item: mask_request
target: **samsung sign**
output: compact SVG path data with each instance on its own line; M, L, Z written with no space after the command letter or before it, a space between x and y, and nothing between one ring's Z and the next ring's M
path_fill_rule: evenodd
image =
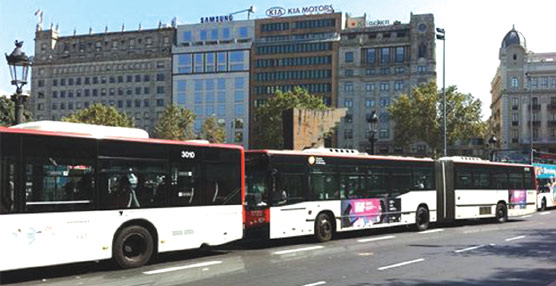
M233 21L233 15L226 15L222 16L218 16L202 17L200 19L200 23L204 23L219 22L228 22Z
M306 15L313 14L327 14L334 13L334 10L331 4L329 5L321 5L301 7L291 8L286 9L281 7L275 6L277 7L272 7L266 10L266 15L269 17L280 17L286 15L293 15L302 14Z

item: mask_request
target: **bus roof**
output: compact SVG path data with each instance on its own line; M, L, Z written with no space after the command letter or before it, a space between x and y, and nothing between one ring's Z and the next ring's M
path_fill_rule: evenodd
M357 159L368 159L387 160L406 161L429 162L434 162L433 158L420 158L414 157L394 156L374 155L370 155L366 153L357 153L347 152L343 153L339 152L326 152L316 151L316 149L309 149L301 151L299 150L268 150L247 150L246 153L263 153L279 155L302 156L316 156L339 157ZM328 147L323 149L329 149Z
M0 127L0 133L7 133L24 134L39 135L54 136L71 137L95 139L105 139L144 143L161 144L183 145L212 147L234 149L243 149L243 146L239 145L211 143L207 141L201 140L191 140L185 141L162 139L148 138L148 133L144 130L133 128L122 128L125 129L135 129L147 133L147 137L137 137L129 136L133 132L129 132L126 136L122 134L118 134L113 132L104 133L101 137L98 133L89 132L86 130L73 130L69 131L45 130L47 125L41 125L44 127L38 128L21 128L19 124L8 128L6 127ZM113 127L94 125L90 125L98 127L101 129L108 128L119 128L117 127ZM53 122L56 123L68 123L66 122ZM77 123L69 123L73 125ZM27 126L34 126L30 124ZM50 126L56 126L55 124ZM136 133L140 134L141 132Z
M486 165L507 166L515 166L532 167L532 165L526 164L517 163L513 163L495 162L475 157L456 156L453 156L449 157L445 157L439 158L439 160L444 161L452 161L456 163L464 163L471 164Z
M33 122L22 123L9 128L26 129L39 130L43 131L62 132L76 133L88 135L97 138L115 137L124 138L149 138L148 133L143 129L123 127L106 126L90 124L55 121L37 121Z

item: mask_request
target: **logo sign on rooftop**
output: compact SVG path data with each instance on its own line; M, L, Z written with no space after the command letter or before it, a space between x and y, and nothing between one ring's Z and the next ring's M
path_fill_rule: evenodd
M266 10L266 15L269 17L279 17L287 15L296 15L303 14L301 15L322 14L330 14L335 12L331 4L327 5L320 5L301 7L287 8L280 7L278 6L272 7Z
M229 14L231 15L216 16L202 17L200 19L200 23L204 23L221 22L228 22L233 21L233 15Z

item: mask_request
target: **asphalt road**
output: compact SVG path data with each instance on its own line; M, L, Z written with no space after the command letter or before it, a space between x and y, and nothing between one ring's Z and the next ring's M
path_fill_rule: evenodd
M556 209L519 218L503 224L498 224L487 221L469 221L459 222L455 225L434 225L429 231L415 232L402 227L338 234L335 240L324 244L316 243L310 238L298 238L267 242L261 241L242 241L207 251L187 251L161 255L157 261L142 268L129 270L113 270L112 265L106 262L96 263L84 263L1 273L2 284L11 285L239 285L298 285L302 286L337 285L363 286L370 285L546 285L556 286Z

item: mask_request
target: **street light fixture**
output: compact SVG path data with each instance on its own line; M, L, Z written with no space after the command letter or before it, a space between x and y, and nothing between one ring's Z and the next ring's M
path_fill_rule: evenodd
M489 147L491 151L490 154L490 158L488 158L492 161L494 161L494 157L497 141L498 143L498 140L493 134L488 141Z
M11 98L15 105L15 124L20 124L23 120L23 106L28 96L28 95L23 94L22 88L27 83L27 79L29 68L32 64L32 58L27 57L21 48L23 43L16 40L15 45L16 47L10 55L5 54L10 70L11 79L11 84L16 86L16 92Z
M373 155L375 154L374 150L376 149L374 147L376 139L375 137L379 119L376 113L377 112L373 110L369 117L368 115L367 121L369 130L369 135L368 139L370 144L370 154Z
M443 42L443 89L442 87L443 93L443 155L447 157L447 128L446 107L446 100L445 79L445 30L442 28L436 28L436 39L444 41Z

